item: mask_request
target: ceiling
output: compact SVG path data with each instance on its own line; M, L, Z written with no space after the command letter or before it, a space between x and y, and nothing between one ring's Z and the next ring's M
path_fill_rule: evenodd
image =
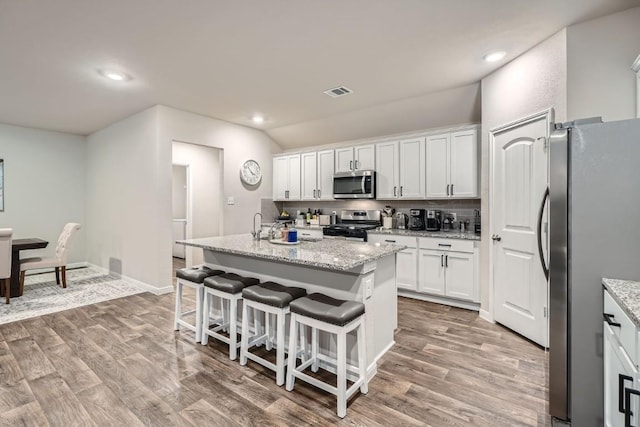
M151 106L160 104L264 130L283 148L294 148L480 121L480 79L567 25L640 5L640 0L324 0L320 1L298 0L112 0L108 1L46 0L0 0L0 122L85 135ZM96 71L114 67L134 77L125 83L110 82ZM343 84L354 92L342 98L330 98L321 92ZM482 61L483 54L496 49L508 51L504 60L491 64ZM265 114L266 122L255 126L249 118L255 113Z

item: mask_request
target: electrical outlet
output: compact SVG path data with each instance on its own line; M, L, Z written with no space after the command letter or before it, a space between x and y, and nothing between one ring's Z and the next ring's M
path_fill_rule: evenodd
M457 221L457 213L453 212L455 213L450 213L449 215L451 216L453 221Z
M363 278L364 289L365 299L371 298L373 291L373 277L368 277L364 279Z
M227 205L234 205L235 203L235 198L232 196L228 196L227 199Z

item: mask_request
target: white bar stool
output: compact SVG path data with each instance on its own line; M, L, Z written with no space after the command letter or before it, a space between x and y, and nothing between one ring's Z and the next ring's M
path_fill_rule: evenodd
M205 266L200 267L184 268L176 270L177 282L176 280L175 313L174 330L178 331L181 325L195 333L195 341L200 343L202 332L202 309L204 280L208 277L223 274L225 271L211 269ZM196 291L196 310L182 312L182 295L184 286L192 288ZM183 319L184 316L195 314L195 319L193 324Z
M232 273L226 273L220 275L209 277L204 280L204 307L202 319L202 336L201 345L207 345L209 336L219 340L229 345L229 356L231 360L235 360L237 356L237 350L241 344L238 343L237 332L238 327L237 320L237 309L238 301L242 301L242 292L244 288L259 283L259 279L245 277ZM218 297L220 302L220 316L216 318L211 318L212 297ZM228 319L225 315L225 300L228 304ZM242 325L248 324L247 317L243 316L242 321ZM219 333L222 331L228 331L228 337ZM211 324L215 326L210 329Z
M265 313L265 324L264 333L256 329L254 337L249 336L248 322L243 322L242 328L240 361L241 365L246 365L248 359L276 372L276 385L284 385L287 359L285 359L285 338L286 316L289 312L289 306L290 302L306 295L306 290L302 288L284 286L274 282L265 282L258 285L248 287L243 290L243 319L247 317L249 308L253 310L254 320L260 314L256 311ZM270 316L276 315L276 365L248 350L252 347L264 344L267 350L271 350L273 344L271 335ZM302 331L303 360L306 359L306 337ZM289 350L289 359L296 359L298 354ZM290 339L295 343L295 336Z
M293 301L290 305L291 318L290 323L290 351L295 352L295 336L299 325L312 327L312 345L311 358L296 368L296 358L290 358L288 363L286 389L292 392L296 377L323 390L337 396L337 415L341 418L345 417L347 400L359 388L362 394L366 394L368 390L368 383L366 371L365 311L364 304L354 301L338 300L322 294L315 293ZM313 372L317 372L319 360L337 364L337 388L308 375L302 372L310 365ZM318 330L329 332L337 336L337 361L324 355L318 354ZM357 328L358 368L347 364L346 334ZM357 374L358 378L347 390L347 371Z

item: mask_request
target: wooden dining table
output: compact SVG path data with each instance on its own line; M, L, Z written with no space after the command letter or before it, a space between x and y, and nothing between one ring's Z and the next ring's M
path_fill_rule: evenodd
M22 295L20 287L20 251L25 250L39 249L46 248L49 242L38 238L24 238L22 239L16 239L12 240L12 252L10 288L11 298L18 297ZM4 289L2 289L0 295L4 297Z

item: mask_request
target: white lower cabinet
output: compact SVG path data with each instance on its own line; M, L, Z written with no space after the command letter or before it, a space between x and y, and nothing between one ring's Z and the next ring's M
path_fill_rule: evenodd
M412 291L402 295L418 297L428 295L445 298L442 302L446 304L446 299L452 299L475 303L479 302L478 265L477 261L478 250L474 241L388 235L379 235L369 234L368 240L372 243L394 243L404 245L408 247L396 255L396 280L398 290Z
M408 247L396 254L396 282L397 288L406 290L417 291L417 239L414 237L390 235L378 235L368 234L368 242L373 243L387 243L398 244L407 246Z
M475 277L475 263L473 249L471 253L457 252L446 250L420 249L418 269L419 279L419 291L454 298L476 302L479 300L476 289L477 281Z
M438 251L433 250L421 249L419 253L418 271L419 291L437 295L445 296L445 277L444 254Z
M640 384L636 360L638 340L638 331L635 326L609 294L605 291L605 304L604 308L605 320L603 324L604 338L603 360L604 366L604 426L609 427L636 426L640 425ZM624 417L628 418L626 423Z

